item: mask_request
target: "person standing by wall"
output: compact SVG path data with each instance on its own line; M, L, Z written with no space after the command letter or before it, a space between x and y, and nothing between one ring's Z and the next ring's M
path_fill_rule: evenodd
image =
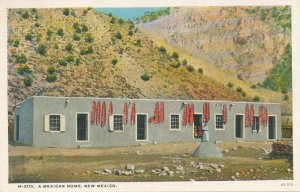
M207 123L204 123L202 130L203 132L201 141L204 142L209 142L209 136L208 127Z

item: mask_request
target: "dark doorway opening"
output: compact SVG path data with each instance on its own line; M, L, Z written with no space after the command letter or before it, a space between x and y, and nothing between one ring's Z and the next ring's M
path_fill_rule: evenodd
M77 141L87 141L88 139L88 115L86 114L77 114Z
M243 138L243 115L235 115L235 137L238 138Z
M276 139L276 125L275 116L269 116L268 119L268 123L269 121L268 126L268 139Z
M194 114L194 138L201 138L202 136L202 134L203 120L202 117L203 117L202 114Z
M147 123L147 119L146 115L144 115L138 114L137 117L137 140L147 140L147 134L146 129Z

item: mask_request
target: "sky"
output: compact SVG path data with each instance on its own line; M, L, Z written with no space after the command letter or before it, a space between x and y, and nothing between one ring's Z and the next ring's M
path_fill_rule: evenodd
M96 8L96 11L107 13L112 13L112 15L119 17L123 19L133 19L137 17L143 16L146 13L144 12L150 11L148 12L156 11L164 8L160 7L155 7L147 8L143 7L145 8Z

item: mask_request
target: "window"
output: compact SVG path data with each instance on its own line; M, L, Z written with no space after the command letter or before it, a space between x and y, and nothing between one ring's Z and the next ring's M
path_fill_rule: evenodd
M259 131L260 129L259 120L259 116L254 116L254 123L252 127L252 131L253 130Z
M114 115L114 131L123 131L123 116L121 115Z
M60 131L60 115L50 115L50 131Z
M179 115L171 115L171 117L170 121L171 127L170 126L171 130L179 130Z
M215 116L216 118L215 124L216 122L215 127L217 129L224 129L223 124L223 115L217 115Z

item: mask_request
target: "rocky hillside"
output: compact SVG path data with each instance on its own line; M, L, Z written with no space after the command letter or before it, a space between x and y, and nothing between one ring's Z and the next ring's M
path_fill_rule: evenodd
M250 100L247 95L239 93L208 77L203 78L201 71L183 62L184 58L175 53L169 52L163 47L155 45L151 39L140 31L132 22L127 22L111 16L97 13L90 9L10 9L8 15L8 93L10 110L13 105L32 95L73 96L123 97L130 98L159 98L182 99L212 99L235 100Z
M249 80L255 83L263 82L272 69L281 58L286 46L291 43L290 24L290 19L291 11L289 7L211 7L201 8L182 7L178 8L171 8L168 15L163 16L151 22L140 22L140 26L154 34L164 37L168 43L189 53L200 58L205 59L208 64L213 65L226 71L235 73L237 78L244 80Z

